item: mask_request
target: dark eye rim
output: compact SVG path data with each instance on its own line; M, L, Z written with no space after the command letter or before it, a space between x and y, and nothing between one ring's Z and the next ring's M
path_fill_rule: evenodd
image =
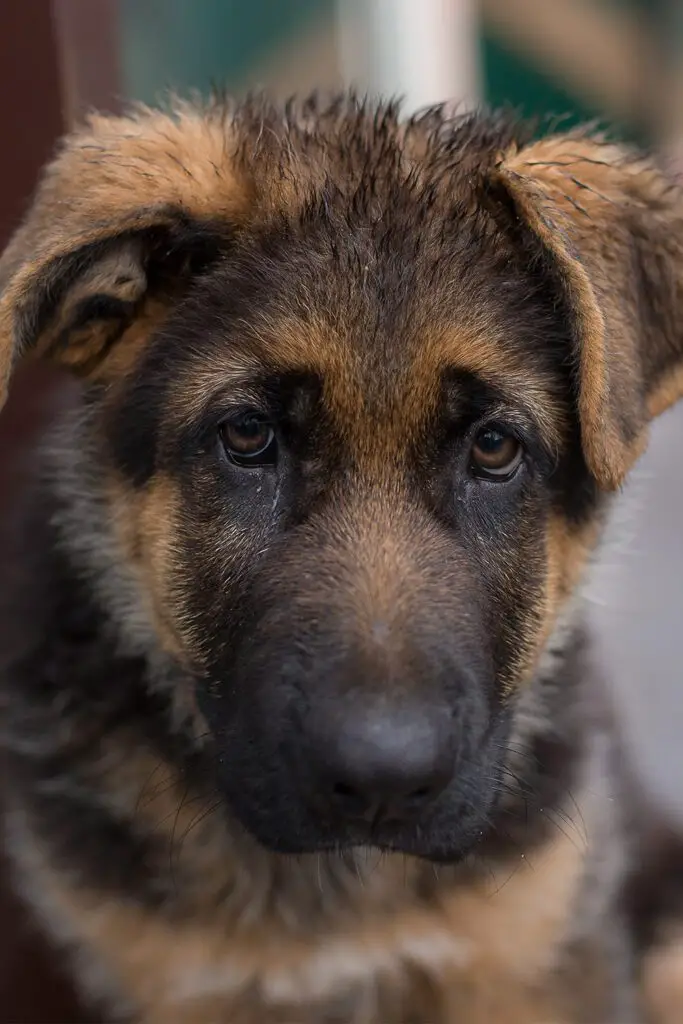
M241 468L253 469L274 466L277 461L278 442L275 428L267 416L256 410L240 410L223 419L218 427L218 436L221 449L226 459L232 464ZM250 419L258 421L268 428L268 439L261 447L253 452L240 452L232 447L226 437L226 429L246 419Z
M516 431L507 424L495 422L487 422L477 426L470 443L469 464L470 472L475 479L495 483L507 483L516 477L525 461L526 446L523 440ZM505 466L499 470L487 468L477 463L473 456L477 436L486 431L493 431L513 440L517 446L514 458Z

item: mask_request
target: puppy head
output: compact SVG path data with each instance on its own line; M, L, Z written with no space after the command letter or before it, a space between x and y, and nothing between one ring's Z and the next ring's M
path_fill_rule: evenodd
M592 551L603 497L618 486L645 444L648 420L680 396L682 356L683 198L648 161L579 134L526 143L515 129L488 118L443 119L438 113L401 125L392 108L369 110L343 98L329 107L180 109L171 116L145 112L123 119L98 118L64 145L0 266L0 379L23 354L56 359L84 377L90 486L99 488L121 563L129 569L162 645L197 672L196 697L228 810L268 847L293 851L370 842L428 857L457 857L481 834L493 803L518 702Z

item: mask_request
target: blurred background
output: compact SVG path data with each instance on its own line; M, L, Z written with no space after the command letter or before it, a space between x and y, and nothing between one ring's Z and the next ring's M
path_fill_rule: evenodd
M263 85L277 94L352 84L373 94L403 94L407 110L445 99L501 105L566 124L597 117L625 138L664 149L683 166L683 0L30 0L0 0L0 246L22 216L42 163L49 157L57 137L92 106L115 111L132 98L152 102L170 88L207 90L216 82L236 93ZM680 641L683 635L683 407L666 414L653 428L652 443L625 494L590 590L599 656L613 687L641 775L652 796L671 817L683 824L683 674ZM38 947L28 945L9 897L0 896L0 1021L75 1021L76 1012ZM62 396L62 382L43 367L22 371L0 423L0 515L23 465L22 454Z

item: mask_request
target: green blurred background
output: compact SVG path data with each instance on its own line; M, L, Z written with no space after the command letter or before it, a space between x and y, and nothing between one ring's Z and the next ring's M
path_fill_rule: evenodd
M568 114L568 123L599 117L614 125L618 133L646 142L671 129L669 112L662 115L662 98L672 93L670 78L678 85L678 56L683 38L683 3L673 0L471 0L476 26L472 39L478 71L478 98L494 105L507 104L527 115ZM208 90L213 82L223 82L235 91L260 83L283 90L340 84L344 76L335 39L342 3L331 0L120 0L119 17L121 78L123 94L152 102L167 88ZM359 37L365 26L358 24Z

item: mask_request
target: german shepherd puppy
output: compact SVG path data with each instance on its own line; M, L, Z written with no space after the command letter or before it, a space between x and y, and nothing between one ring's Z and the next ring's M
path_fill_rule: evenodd
M0 265L0 389L24 354L55 360L81 378L80 398L50 434L22 522L16 585L3 585L9 635L3 642L4 745L10 769L6 837L19 886L51 937L67 949L80 990L110 1018L167 1024L622 1024L645 1020L683 1021L683 984L676 981L674 935L657 916L671 891L645 809L632 794L610 711L587 651L581 591L610 501L645 445L649 421L683 394L683 190L649 159L583 132L533 140L522 126L483 113L452 118L439 108L404 122L393 105L374 106L343 96L278 107L261 100L94 117L63 144Z

